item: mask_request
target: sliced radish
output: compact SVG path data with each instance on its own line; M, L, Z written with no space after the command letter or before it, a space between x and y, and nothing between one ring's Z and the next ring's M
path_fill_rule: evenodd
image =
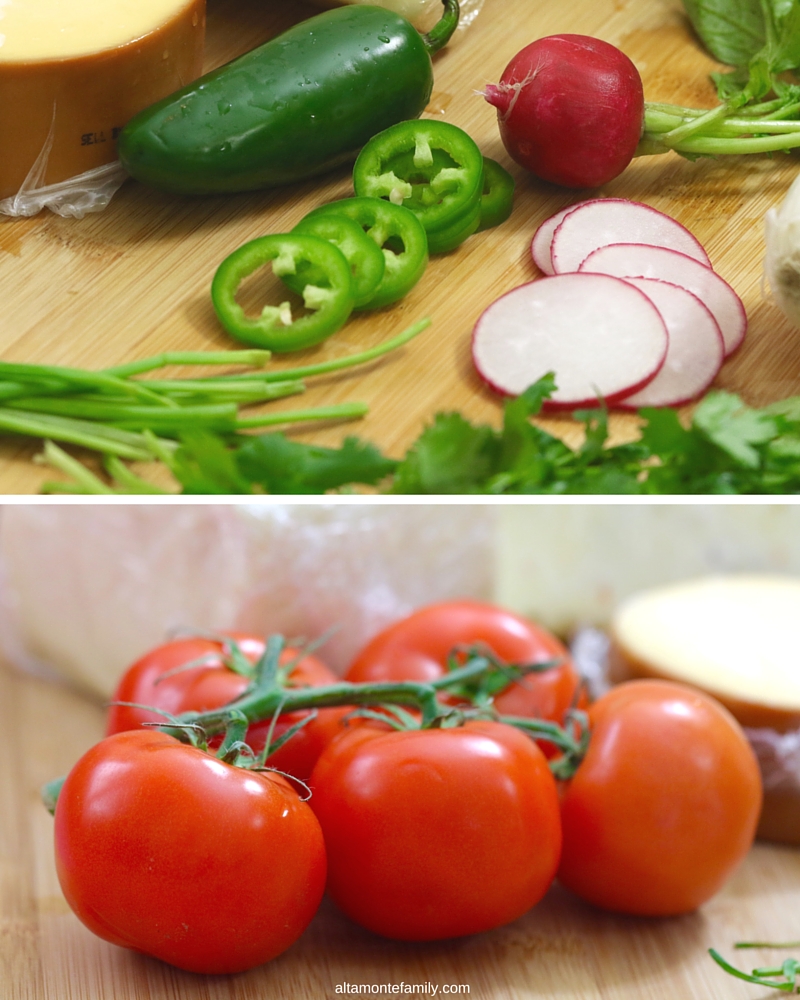
M742 302L730 285L710 268L688 256L671 249L628 243L621 243L596 249L580 264L579 273L600 273L624 278L637 277L655 278L678 285L691 292L704 303L716 319L724 340L727 357L743 342L747 326L747 316Z
M665 361L669 336L659 312L646 295L629 283L609 276L574 273L543 278L516 288L491 304L480 317L473 332L472 353L477 372L494 389L506 395L517 395L550 371L555 373L557 390L547 403L547 409L569 409L596 405L600 396L609 404L640 389L653 379Z
M551 256L551 245L554 232L565 216L577 208L590 202L585 201L570 205L559 211L542 222L536 231L531 243L531 252L534 263L542 272L548 275L554 274Z
M669 345L664 365L652 381L642 389L616 404L624 409L635 410L645 407L680 406L699 396L709 387L722 365L724 358L724 341L718 325L712 314L695 295L680 286L652 278L625 279L641 290L655 305L665 322L669 336Z
M551 246L551 260L553 273L564 273L578 270L579 266L593 250L612 244L627 243L662 247L678 251L710 267L710 261L704 249L692 234L674 219L644 204L623 199L594 199L574 208L568 212L554 230Z

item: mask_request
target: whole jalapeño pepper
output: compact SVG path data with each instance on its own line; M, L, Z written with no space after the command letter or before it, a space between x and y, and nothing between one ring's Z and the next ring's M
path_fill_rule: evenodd
M433 82L431 55L448 42L459 21L458 0L443 0L445 14L427 35L421 35L404 17L380 7L362 4L340 7L303 21L276 38L207 75L135 116L120 133L118 151L123 166L135 179L163 190L184 194L205 194L251 190L287 184L322 173L355 158L360 148L375 134L400 121L419 117L428 102Z

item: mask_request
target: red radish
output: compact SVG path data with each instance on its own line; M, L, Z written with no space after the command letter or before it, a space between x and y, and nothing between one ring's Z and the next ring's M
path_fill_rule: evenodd
M683 253L710 267L710 261L703 247L691 233L674 219L644 204L624 199L596 199L575 207L562 219L554 230L551 247L551 262L554 273L574 272L592 251L606 245L622 243L632 243L666 247Z
M693 293L707 306L719 325L725 344L725 355L729 355L742 343L747 327L747 316L742 302L730 285L710 268L684 254L670 249L627 243L622 243L602 247L594 251L581 263L578 273L600 273L624 278L637 277L657 278L680 286Z
M722 365L724 358L724 342L718 324L710 312L696 296L677 285L651 278L632 278L627 280L649 297L664 319L669 335L669 344L665 363L653 380L640 391L623 399L618 405L624 409L635 410L645 407L680 406L701 395L709 387Z
M521 50L508 64L498 85L487 85L484 98L497 109L501 138L511 158L540 178L568 188L598 187L619 175L633 158L642 133L644 118L644 96L641 78L632 61L613 45L587 35L563 34L541 38Z
M640 389L656 376L666 357L668 342L666 327L655 305L638 289L624 281L606 276L575 273L548 277L517 287L490 305L480 317L473 332L472 353L477 372L494 389L506 395L517 395L548 372L554 372L558 389L546 403L548 409L573 409L583 406L596 406L600 396L609 404Z
M566 215L588 202L579 202L568 206L546 219L540 224L535 233L531 245L531 252L534 263L543 273L550 275L554 274L551 256L551 245L554 232Z

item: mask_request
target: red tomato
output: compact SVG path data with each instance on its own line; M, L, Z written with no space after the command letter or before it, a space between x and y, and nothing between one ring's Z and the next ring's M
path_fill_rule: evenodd
M502 714L539 718L561 722L567 709L571 708L579 691L579 677L564 645L547 630L515 614L490 604L467 600L430 604L382 631L361 651L348 670L346 677L351 682L397 680L435 681L445 673L447 658L455 647L483 644L489 647L501 661L514 664L531 664L556 659L562 660L561 665L537 674L529 674L518 682L513 682L494 699L495 708Z
M288 948L301 934L318 908L324 889L326 865L323 837L315 815L282 778L232 767L159 731L136 730L105 738L80 759L66 779L55 811L55 845L58 876L68 904L87 927L107 941L148 954L189 971L215 974L238 972L268 961Z
M328 892L348 917L370 930L393 939L423 941L471 934L506 924L523 914L544 895L556 871L561 840L556 786L543 755L531 739L501 723L476 721L457 728L397 731L366 723L334 740L319 759L311 780L314 791L311 803L323 829L329 861Z
M248 683L247 678L227 668L223 662L221 642L200 638L187 638L169 642L149 652L130 667L120 681L112 700L153 706L177 715L187 711L206 711L225 705L242 694ZM327 744L340 730L340 720L348 708L319 709L316 718L304 726L283 747L269 756L269 765L307 781L319 755ZM318 657L306 656L298 662L288 678L293 687L321 686L340 682L338 678ZM164 718L156 713L123 705L111 705L107 721L106 735L137 728L144 722L165 722ZM231 634L251 662L255 663L263 652L265 643L259 636ZM247 739L255 751L263 749L271 719L249 726ZM272 734L275 740L292 725L309 713L303 711L281 715ZM208 663L172 673L175 669L205 657ZM284 664L295 657L296 651L285 650L280 660Z
M563 853L558 875L561 882L582 898L602 908L638 915L665 916L692 911L717 892L746 854L753 841L761 804L761 779L756 759L739 725L724 708L708 696L678 684L652 679L623 683L596 702L589 711L591 738L588 751L562 798Z

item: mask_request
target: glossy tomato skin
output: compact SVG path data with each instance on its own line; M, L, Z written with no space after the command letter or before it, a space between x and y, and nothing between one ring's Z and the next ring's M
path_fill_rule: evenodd
M670 681L638 680L618 685L590 708L591 740L587 754L562 796L563 853L559 873L559 881L584 899L600 907L624 913L651 916L668 916L693 911L718 891L744 857L753 842L761 804L761 781L757 761L738 723L718 702L701 693Z
M328 890L334 901L351 919L377 934L398 940L427 941L478 933L514 921L542 898L553 878L558 862L561 838L556 787L543 754L529 738L502 723L476 721L457 728L396 732L375 724L361 725L333 741L319 759L311 778L314 793L311 802L325 835L329 867Z
M469 600L460 600L429 605L390 626L374 638L359 654L345 675L351 682L397 680L435 681L445 673L448 656L455 647L485 644L505 663L526 664L558 659L563 661L561 665L511 684L495 698L495 706L501 713L560 721L578 696L579 677L564 645L546 629L513 613L488 603Z
M324 889L326 865L324 843L317 819L283 778L237 769L157 731L134 730L106 738L85 754L69 774L59 796L55 814L55 845L58 876L67 902L84 924L101 937L190 971L216 974L242 971L267 961L284 951L300 936L318 908Z
M187 711L204 711L217 708L240 696L248 685L248 679L224 666L221 642L200 638L187 638L169 642L147 653L129 668L119 682L111 701L150 705L177 715ZM270 765L304 780L308 779L319 755L327 744L340 730L340 721L348 708L320 709L315 717L269 758ZM306 656L301 659L290 675L292 686L320 686L337 683L340 679L316 656ZM107 719L106 735L137 728L144 722L165 722L163 716L127 705L111 705ZM255 664L263 652L265 643L261 637L239 633L231 633L248 659ZM251 724L248 730L248 741L256 752L263 748L271 719ZM308 713L296 712L281 715L272 734L274 740ZM183 670L176 669L205 657L205 664ZM280 660L285 664L295 656L294 650L285 650Z

